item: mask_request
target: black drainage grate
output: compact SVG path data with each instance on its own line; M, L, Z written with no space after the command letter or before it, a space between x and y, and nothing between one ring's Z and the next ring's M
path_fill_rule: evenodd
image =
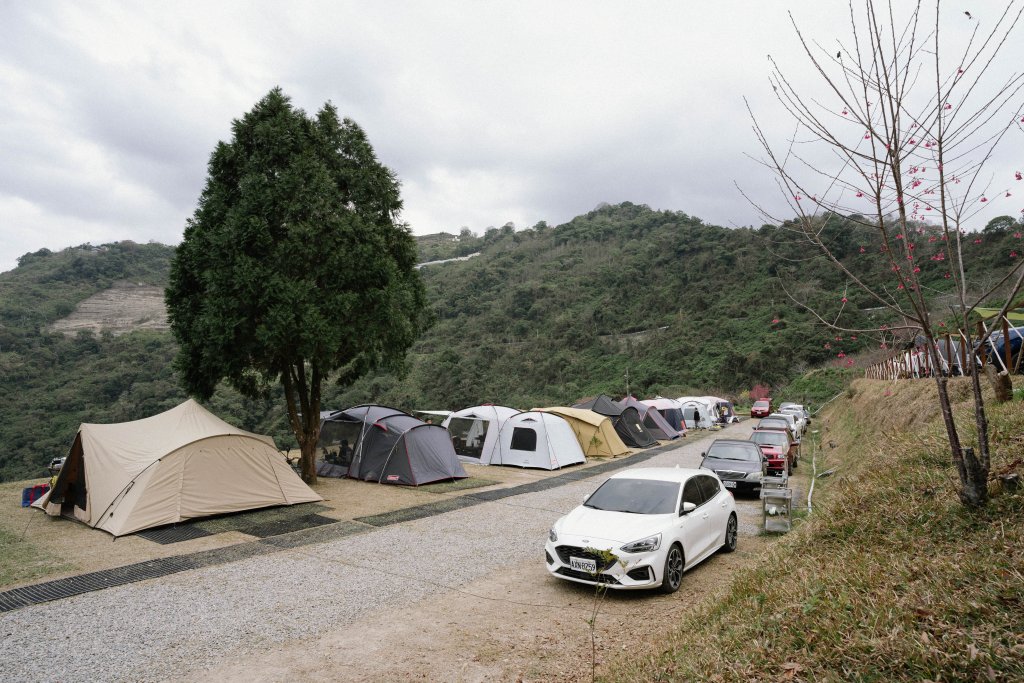
M136 535L146 539L163 545L177 543L213 535L213 533L202 528L194 524L182 524L163 527L137 532Z

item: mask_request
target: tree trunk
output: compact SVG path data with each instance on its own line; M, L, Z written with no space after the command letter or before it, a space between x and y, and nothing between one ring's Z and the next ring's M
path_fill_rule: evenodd
M995 366L990 364L985 367L985 371L988 378L993 387L995 395L995 400L999 403L1008 402L1012 400L1012 382L1007 370L997 371Z
M301 478L306 484L311 486L317 484L316 457L316 451L317 441L313 439L307 439L301 444L300 448L301 452L300 465Z
M961 502L966 506L974 508L983 507L987 502L987 489L988 467L982 460L976 457L973 448L966 448L963 452L963 458L957 463L962 486L959 495Z

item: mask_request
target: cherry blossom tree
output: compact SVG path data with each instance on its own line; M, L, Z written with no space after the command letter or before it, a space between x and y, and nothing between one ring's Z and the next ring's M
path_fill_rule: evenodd
M1021 171L1007 172L997 160L1002 146L1024 143L1024 73L1007 70L1001 55L1008 42L1021 39L1016 31L1024 6L1013 0L991 17L945 10L940 0L931 5L865 0L856 6L850 1L849 36L829 45L806 37L791 14L798 41L818 80L814 85L790 79L775 60L771 60L771 85L794 125L791 137L774 144L752 109L753 129L763 151L762 164L772 172L794 218L782 222L754 201L765 217L783 227L839 270L848 285L837 297L836 311L826 314L791 295L830 329L848 334L876 335L883 349L897 332L923 337L932 368L942 369L944 362L936 340L946 332L946 314L936 308L936 296L955 294L954 322L960 329L974 369L977 339L968 324L973 309L984 301L1004 297L1003 316L1024 281L1024 260L1009 256L1001 273L979 272L971 267L970 247L981 239L979 217L996 201L1008 206L1021 178ZM960 478L960 501L972 508L986 504L989 467L988 427L978 372L972 372L977 451L966 447L951 407L944 371L933 373L951 454ZM842 226L855 236L869 236L876 260L871 269L858 267L859 259L840 259L832 249L835 233L829 217L843 217ZM857 289L861 300L890 312L894 325L868 329L845 325L851 293ZM939 281L922 277L922 267L944 270Z

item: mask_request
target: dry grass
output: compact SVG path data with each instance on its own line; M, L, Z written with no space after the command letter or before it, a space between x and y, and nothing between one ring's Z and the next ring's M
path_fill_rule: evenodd
M970 514L957 501L955 474L944 446L931 382L891 384L861 380L825 420L824 454L840 471L817 500L813 517L776 545L756 568L740 573L724 601L689 618L658 648L663 654L624 664L607 674L607 680L820 681L1024 680L1024 493L1003 494L995 484L988 509ZM1020 467L1020 435L1024 433L1024 409L1016 403L989 407L994 451L993 469ZM951 392L958 402L957 421L966 428L970 423L969 384L958 381Z

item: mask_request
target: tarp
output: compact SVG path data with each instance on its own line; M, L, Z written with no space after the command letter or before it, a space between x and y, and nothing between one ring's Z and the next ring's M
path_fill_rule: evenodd
M498 454L498 436L505 421L521 411L504 406L487 405L471 407L452 413L441 424L448 430L455 451L462 461L486 465L500 459L494 457Z
M562 407L536 408L535 411L549 412L560 416L568 422L576 436L578 442L586 457L599 456L611 457L626 454L629 450L616 432L610 418L596 413L590 410Z
M490 460L490 464L510 465L528 468L555 469L585 462L585 456L573 430L568 421L556 414L538 411L516 413L504 421L497 440L498 444L497 455Z
M380 483L418 486L437 481L468 477L451 443L448 431L440 425L428 424L397 409L374 405L362 405L332 414L322 423L320 447L331 448L339 434L348 434L351 438L346 438L351 448L350 460L344 472L347 477ZM344 467L344 457L339 457L339 469Z
M606 395L601 395L593 399L573 406L574 408L591 410L599 414L611 417L613 426L625 445L634 448L644 448L654 445L657 441L646 428L636 408L622 406Z
M170 410L138 421L113 424L82 424L52 490L34 504L52 515L68 516L117 536L189 519L277 505L286 505L323 500L294 473L270 437L247 432L226 423L191 399Z

